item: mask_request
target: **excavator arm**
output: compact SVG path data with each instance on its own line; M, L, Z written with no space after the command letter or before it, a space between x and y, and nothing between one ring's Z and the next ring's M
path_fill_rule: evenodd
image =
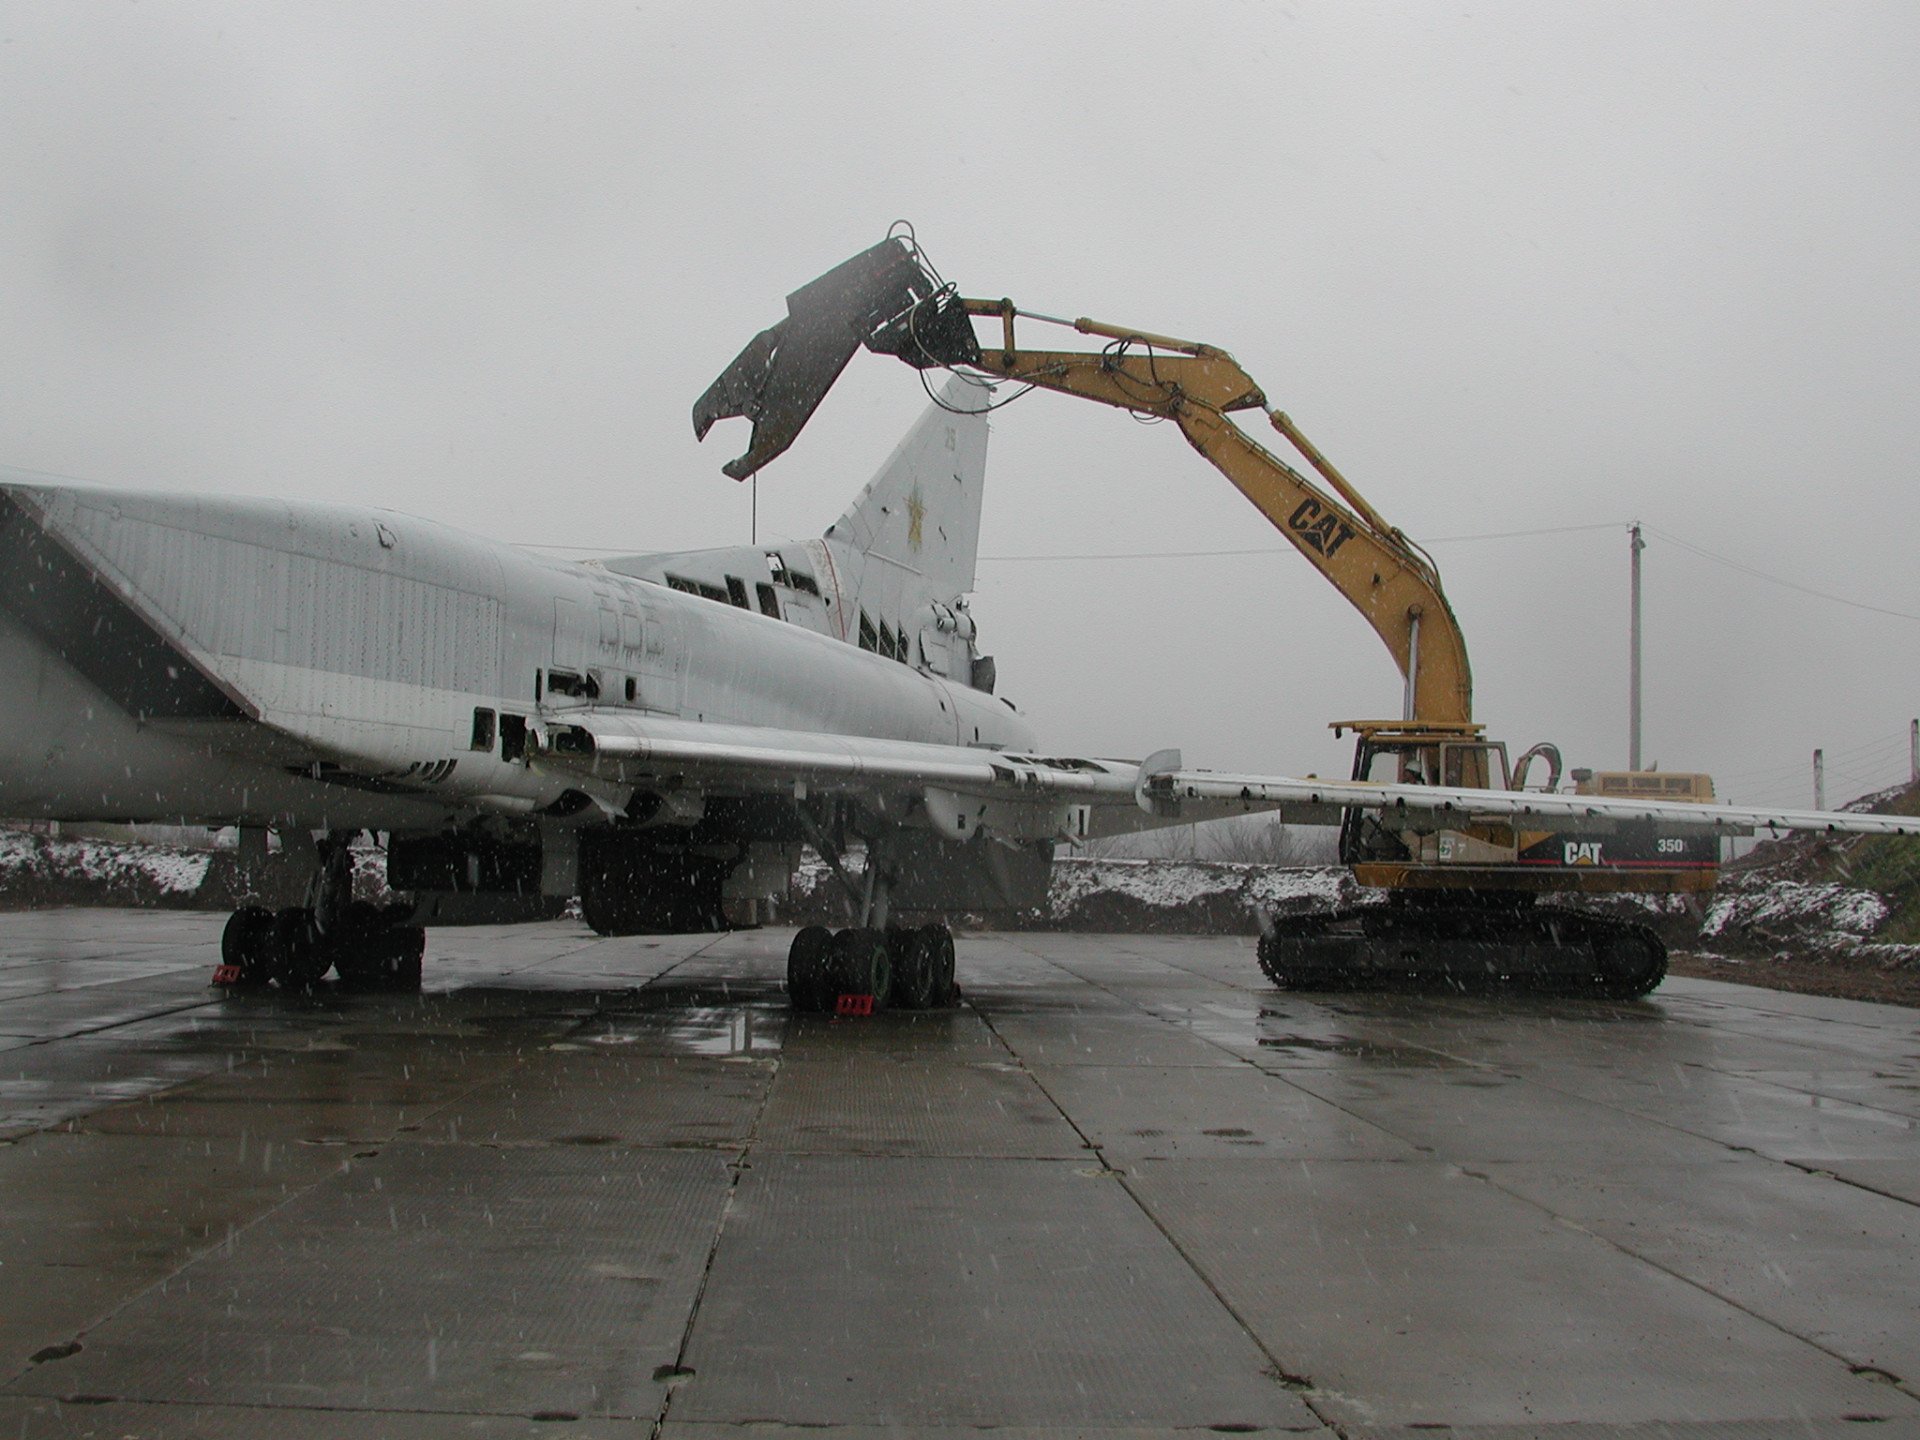
M1177 424L1188 442L1232 483L1366 620L1386 646L1405 681L1402 720L1465 736L1472 733L1472 682L1465 642L1430 560L1374 510L1225 351L1207 345L1083 319L1068 321L1017 310L1011 301L965 299L939 283L904 239L891 237L789 296L789 318L757 336L694 407L695 429L701 437L717 419L739 414L755 421L754 443L725 473L744 479L787 448L857 347L890 353L919 368L956 365L1014 382L1064 393ZM1016 343L1015 322L1057 324L1109 342L1098 350L1025 350ZM1258 409L1325 482L1325 489L1242 430L1233 415ZM972 327L975 318L999 321L999 346L981 345ZM1462 777L1469 783L1486 779L1479 771Z
M1081 318L1073 323L1078 332L1111 338L1113 345L1097 353L1006 348L985 350L977 367L996 376L1172 421L1192 446L1237 488L1366 620L1386 646L1405 681L1404 719L1440 726L1464 726L1472 720L1472 680L1465 642L1432 564L1353 490L1282 411L1269 407L1262 392L1231 355L1209 346L1139 333ZM1233 414L1258 409L1328 483L1325 489L1241 428ZM1008 302L968 302L975 314L991 308L1010 324L1016 313Z

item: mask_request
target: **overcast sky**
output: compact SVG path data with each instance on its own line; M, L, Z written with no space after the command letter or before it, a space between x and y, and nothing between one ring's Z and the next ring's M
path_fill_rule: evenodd
M1906 776L1906 722L1920 710L1915 454L1920 451L1920 5L1896 4L859 4L41 4L0 2L0 462L132 487L325 497L391 506L516 541L638 550L746 541L749 492L718 472L746 443L742 421L693 442L690 403L793 289L906 219L962 291L1202 339L1230 350L1394 523L1431 542L1474 658L1479 717L1515 748L1552 738L1576 765L1626 762L1627 521L1646 522L1646 758L1715 772L1734 799L1808 802L1811 748L1829 749L1832 800ZM987 556L1271 549L1271 555L983 563L976 612L1002 681L1056 747L1126 755L1179 744L1192 765L1329 774L1347 764L1325 721L1399 713L1399 676L1368 628L1170 428L1038 393L995 416L984 527ZM906 368L863 354L792 452L760 477L761 537L814 534L835 518L925 402ZM1707 558L1692 548L1896 615L1826 601ZM1530 538L1441 540L1583 525Z

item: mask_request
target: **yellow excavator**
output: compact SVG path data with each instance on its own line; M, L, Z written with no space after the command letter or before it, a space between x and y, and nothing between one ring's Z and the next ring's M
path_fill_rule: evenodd
M1082 318L1069 320L1020 310L1009 300L965 299L927 264L910 235L895 234L788 296L788 318L756 337L693 407L697 435L730 415L754 421L752 446L724 472L745 479L786 449L859 347L894 356L919 369L954 368L1079 397L1172 423L1371 624L1405 677L1400 718L1334 722L1334 730L1356 736L1353 779L1519 790L1542 761L1549 791L1561 784L1561 757L1553 745L1536 745L1515 760L1473 720L1471 674L1465 642L1430 556L1378 513L1226 352L1212 346ZM1590 825L1576 835L1488 819L1426 834L1398 826L1392 812L1346 811L1339 852L1362 886L1385 891L1385 900L1331 912L1273 918L1258 947L1262 967L1282 987L1313 990L1381 980L1447 987L1495 985L1633 996L1650 991L1665 974L1665 947L1647 926L1539 901L1547 893L1683 893L1710 890L1718 875L1719 841L1712 835L1626 820L1598 839ZM1016 341L1020 321L1062 327L1103 342L1097 349L1030 349ZM1319 484L1240 429L1233 416L1258 411L1319 476ZM1711 800L1711 783L1701 776L1660 776L1660 794ZM1641 777L1615 772L1606 778L1631 790Z

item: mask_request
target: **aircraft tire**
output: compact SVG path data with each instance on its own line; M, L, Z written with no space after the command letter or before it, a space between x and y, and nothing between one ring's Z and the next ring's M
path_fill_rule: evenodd
M273 913L260 905L245 905L233 912L222 932L221 945L221 963L239 968L242 984L264 984L268 978L267 952L274 921Z
M912 1010L936 1009L944 986L944 975L938 939L939 927L929 926L914 930L889 932L893 965L893 1004L898 1008Z
M353 900L345 906L340 923L343 940L363 942L380 934L384 924L384 916L380 908L365 900Z
M392 973L390 982L393 989L401 993L418 994L422 987L424 953L426 941L426 929L421 926L406 926L397 928L395 935L400 947L396 965Z
M610 887L595 885L584 889L581 897L583 918L591 930L602 937L617 937L640 933L642 927L637 905L629 897L613 892Z
M928 1001L928 1008L947 1008L954 1004L958 997L954 940L951 930L943 925L928 925L916 933L924 937L933 958L933 980Z
M830 996L835 997L842 994L871 995L876 1009L885 1007L890 997L892 985L892 969L884 933L874 929L850 928L835 934L829 956Z
M368 990L392 987L402 958L411 946L407 937L411 928L399 924L380 909L364 901L354 901L347 907L335 932L329 936L329 948L341 984L350 988Z
M791 1009L804 1012L821 1010L827 999L828 960L833 941L833 933L824 926L809 925L796 932L790 947L787 969L787 987Z
M271 972L284 988L305 987L317 982L331 966L331 957L324 948L316 944L311 928L309 912L302 908L290 907L275 913L268 948Z

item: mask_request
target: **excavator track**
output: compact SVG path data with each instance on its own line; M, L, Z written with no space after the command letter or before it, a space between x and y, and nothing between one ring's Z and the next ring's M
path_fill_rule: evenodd
M1382 904L1357 906L1321 914L1274 917L1272 929L1258 943L1260 967L1277 986L1297 992L1387 988L1420 992L1552 994L1630 1001L1648 995L1666 975L1665 944L1649 927L1565 907L1540 904L1409 901L1397 896Z

